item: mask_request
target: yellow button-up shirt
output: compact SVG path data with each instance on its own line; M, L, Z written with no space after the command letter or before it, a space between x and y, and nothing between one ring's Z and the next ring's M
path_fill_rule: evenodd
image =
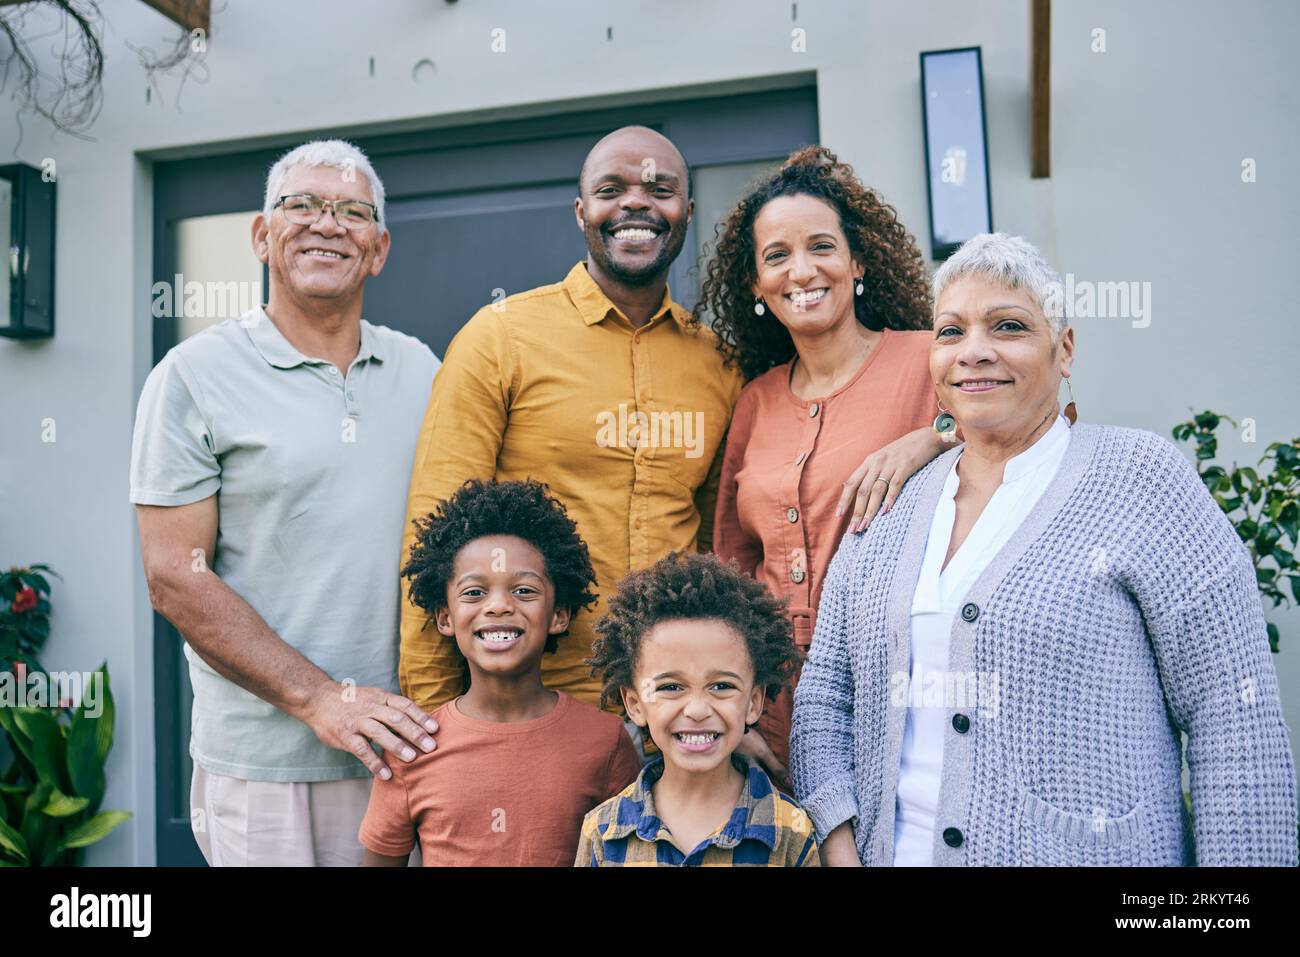
M592 626L618 582L631 570L650 565L670 551L710 550L724 434L743 382L738 371L723 364L710 329L689 325L689 313L666 294L651 321L638 330L606 296L579 261L562 282L523 292L480 309L452 341L432 390L414 460L402 554L404 564L414 538L413 518L427 513L470 478L543 481L565 505L589 549L598 581L599 604L575 617L556 652L542 658L544 684L595 705L601 684L582 660L590 655ZM428 712L464 692L468 675L454 640L443 637L407 594L403 601L399 673L403 692Z

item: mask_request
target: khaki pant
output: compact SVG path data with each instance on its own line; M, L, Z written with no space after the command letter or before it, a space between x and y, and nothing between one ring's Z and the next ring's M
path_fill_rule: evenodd
M360 866L363 850L357 838L368 803L372 778L317 782L278 782L248 781L206 771L195 763L191 789L192 829L199 847L210 866Z

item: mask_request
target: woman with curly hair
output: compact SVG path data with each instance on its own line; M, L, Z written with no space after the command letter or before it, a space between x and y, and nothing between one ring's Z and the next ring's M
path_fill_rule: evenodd
M738 402L728 434L715 519L715 549L788 600L796 643L804 653L811 643L817 605L826 570L846 530L862 531L879 510L888 510L905 481L945 447L931 425L938 410L928 367L930 303L926 270L916 242L897 219L896 211L823 146L811 146L793 153L780 169L755 185L720 226L696 315L709 314L723 356L749 380ZM758 759L787 791L791 695L771 697L756 730L746 735L740 750Z

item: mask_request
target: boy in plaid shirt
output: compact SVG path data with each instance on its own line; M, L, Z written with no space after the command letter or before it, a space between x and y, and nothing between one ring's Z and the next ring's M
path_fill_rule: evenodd
M585 815L575 866L812 866L820 863L810 818L793 800L777 790L759 764L733 752L762 713L764 695L787 687L798 656L782 606L762 585L711 555L669 555L653 566L626 577L595 627L598 634L589 663L603 680L602 705L618 692L628 716L652 738L660 753L626 789Z

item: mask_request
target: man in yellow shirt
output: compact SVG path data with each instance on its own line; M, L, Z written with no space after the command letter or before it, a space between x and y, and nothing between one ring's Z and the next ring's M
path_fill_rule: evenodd
M709 550L724 434L743 382L738 370L724 366L711 332L671 299L665 277L682 248L693 211L688 166L672 142L646 127L625 127L599 141L584 161L574 210L589 253L561 282L520 293L480 309L453 339L434 384L416 452L408 501L403 565L415 534L410 520L428 513L470 478L509 480L532 478L545 482L568 509L590 551L601 597L598 606L575 617L557 651L542 662L545 685L595 705L601 687L582 660L590 654L592 624L617 584L630 570L648 566L671 551ZM403 693L428 711L464 692L467 675L458 648L428 623L427 615L403 597L399 676Z

